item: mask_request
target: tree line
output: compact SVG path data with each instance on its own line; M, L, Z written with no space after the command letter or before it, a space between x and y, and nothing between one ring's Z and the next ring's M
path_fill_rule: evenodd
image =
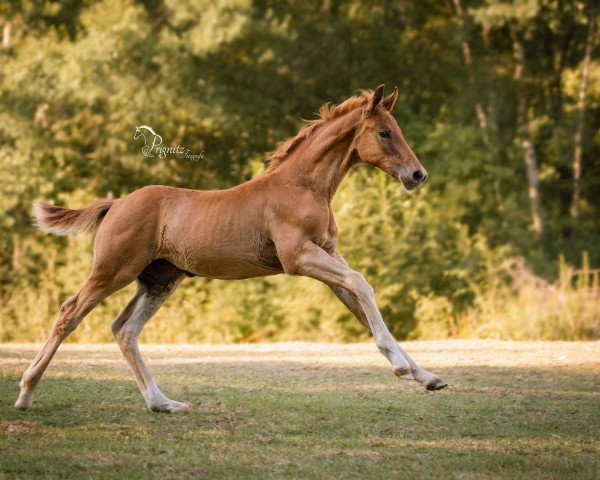
M265 154L281 139L294 135L324 102L339 103L362 88L399 86L395 115L411 146L431 175L425 187L409 196L380 172L361 166L352 171L334 201L340 232L340 252L374 284L383 317L397 336L415 338L474 336L509 338L597 338L600 327L598 275L600 260L600 207L594 193L600 190L600 64L597 58L597 5L591 1L535 0L480 1L265 1L198 2L167 0L42 1L11 1L0 4L1 49L0 101L0 340L39 340L44 337L61 302L77 290L90 270L91 238L59 238L35 231L31 223L31 203L38 198L77 208L97 197L119 197L150 183L202 189L230 187L262 172ZM305 279L268 278L241 282L189 280L148 328L147 339L162 341L246 341L294 339L357 340L368 335L323 286ZM109 340L108 322L126 302L129 290L106 302L73 334L76 340ZM168 145L180 145L204 156L193 161L170 154L163 158L143 156L140 140L132 140L136 127L150 124Z

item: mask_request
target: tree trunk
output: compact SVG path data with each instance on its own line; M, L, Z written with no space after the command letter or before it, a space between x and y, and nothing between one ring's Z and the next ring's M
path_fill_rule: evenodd
M526 167L528 183L528 189L533 229L537 236L541 237L543 233L543 223L540 211L540 205L539 176L536 151L531 136L529 126L529 117L527 101L523 83L523 76L525 65L525 57L524 50L517 33L513 27L510 27L510 33L512 41L513 53L515 60L515 70L513 78L515 81L517 93L517 108L518 122L524 155L524 162Z
M456 11L459 23L463 31L462 50L465 64L467 71L469 83L473 91L477 92L473 64L473 60L470 45L466 39L465 30L464 12L460 0L452 0ZM489 139L487 130L488 124L487 115L482 103L480 95L476 95L476 103L475 108L478 121L486 146L489 146Z
M2 37L2 45L4 49L8 49L10 46L10 37L12 24L9 20L4 24L3 28Z
M594 42L596 19L595 11L590 15L586 47L584 57L581 80L578 98L578 113L577 124L574 139L573 168L573 195L571 209L571 215L575 218L579 216L580 200L580 182L582 166L582 142L585 123L586 95L589 81L590 65Z
M19 237L17 234L13 234L12 238L13 242L12 263L12 269L17 272L21 267L21 261L22 257L21 252L21 242Z
M486 109L483 104L482 97L478 90L475 76L474 65L470 44L467 40L464 16L464 11L462 7L461 0L452 0L458 20L460 26L463 32L462 48L464 61L467 71L469 84L476 97L475 111L482 137L483 143L490 153L492 163L497 160L496 150L490 139L490 127L491 127ZM495 179L493 183L494 187L494 192L498 210L501 218L503 227L507 226L505 214L504 202L499 180Z

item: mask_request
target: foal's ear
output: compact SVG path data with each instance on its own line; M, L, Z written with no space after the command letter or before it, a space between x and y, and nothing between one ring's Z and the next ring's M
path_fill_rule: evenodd
M367 112L374 112L376 108L381 101L383 96L384 87L383 83L382 85L378 86L376 90L374 91L370 101L369 102L367 106Z
M393 108L397 98L398 94L398 89L399 88L395 87L393 92L382 101L382 104L387 111L391 112Z

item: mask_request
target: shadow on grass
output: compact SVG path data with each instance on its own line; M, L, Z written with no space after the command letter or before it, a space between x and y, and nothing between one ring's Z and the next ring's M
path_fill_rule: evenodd
M418 410L420 405L457 409L466 413L475 405L491 403L497 406L527 406L529 414L539 402L562 404L566 410L576 404L582 403L600 407L600 377L593 372L565 368L559 369L486 367L466 367L431 369L451 384L445 391L427 392L417 382L397 380L387 368L358 368L323 366L309 366L281 361L264 363L250 362L214 362L204 365L179 364L175 359L166 367L157 367L153 369L165 393L197 406L205 402L211 403L233 399L259 404L264 402L292 407L299 402L315 402L322 408L330 408L333 416L337 409L346 405L393 408L397 414L410 408L412 413L427 414ZM60 366L52 365L38 386L33 410L24 414L33 417L39 414L85 408L143 408L143 400L127 367L68 368L66 373ZM0 405L5 414L9 412L18 391L19 374L11 373L0 376ZM86 423L85 417L68 419L69 421Z
M57 478L93 475L98 478L189 477L224 478L255 476L322 478L368 478L401 474L403 478L421 478L425 475L456 477L472 472L479 479L491 475L501 478L593 478L592 471L597 471L599 454L597 427L600 420L600 380L587 369L567 369L472 367L432 369L450 383L449 389L430 393L414 382L397 380L386 368L353 368L278 362L244 362L180 363L176 361L153 368L167 395L191 404L190 414L168 416L149 412L126 367L104 366L82 368L53 366L39 385L33 411L17 412L11 407L18 392L18 375L12 371L0 377L0 450L15 457L4 459L0 471L15 477L35 474L42 470Z

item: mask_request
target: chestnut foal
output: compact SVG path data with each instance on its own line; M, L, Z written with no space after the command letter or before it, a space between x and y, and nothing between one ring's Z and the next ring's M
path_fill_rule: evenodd
M111 329L132 371L149 408L155 411L175 412L187 410L187 405L167 398L159 389L139 352L138 337L143 327L187 275L223 279L240 279L284 273L312 277L326 284L372 334L379 350L390 361L394 373L400 378L416 380L430 390L445 388L446 383L417 365L398 344L385 325L376 305L374 291L362 275L349 267L337 250L338 231L331 208L332 197L349 169L360 162L376 166L411 190L427 179L427 173L409 147L391 113L398 91L383 99L383 84L373 92L366 91L334 107L322 106L319 119L310 122L293 138L282 143L269 155L270 165L263 174L243 184L221 191L202 191L161 186L147 186L117 200L96 200L85 209L73 210L42 203L35 204L36 223L42 230L61 235L97 228L91 273L80 291L62 305L56 322L45 344L23 375L20 394L15 407L23 410L32 407L34 389L60 344L101 300L136 280L137 290L133 298L112 323Z

